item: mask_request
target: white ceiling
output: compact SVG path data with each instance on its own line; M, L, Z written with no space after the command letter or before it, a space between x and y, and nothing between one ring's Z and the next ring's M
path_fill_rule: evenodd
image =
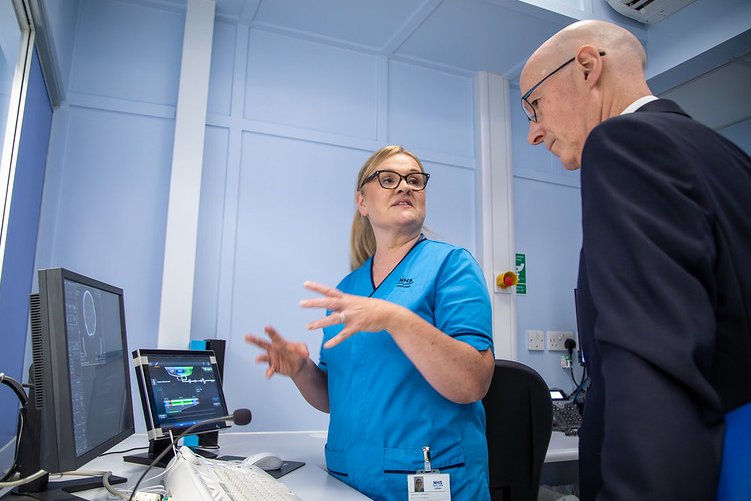
M411 61L470 74L480 71L496 72L515 83L525 61L538 45L575 19L532 4L555 5L558 12L573 12L564 5L581 3L567 0L216 0L217 19L290 35L384 55L399 60ZM751 54L731 60L715 60L699 69L679 69L671 73L680 75L677 80L671 76L649 83L658 95L676 100L695 118L717 129L749 119L751 115ZM619 19L641 39L647 38L647 27L617 14L605 5L605 0L591 0L593 8L604 9L612 19ZM184 5L185 0L160 0L167 3Z
M351 47L403 60L410 60L468 72L489 71L513 79L517 77L525 60L537 46L561 28L570 23L572 19L518 0L216 0L216 18L243 23L255 27Z

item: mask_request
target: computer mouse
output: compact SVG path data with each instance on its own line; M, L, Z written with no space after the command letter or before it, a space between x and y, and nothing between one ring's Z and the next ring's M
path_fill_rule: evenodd
M247 464L252 464L266 471L271 470L279 470L284 462L278 457L268 452L262 452L251 455L241 462Z

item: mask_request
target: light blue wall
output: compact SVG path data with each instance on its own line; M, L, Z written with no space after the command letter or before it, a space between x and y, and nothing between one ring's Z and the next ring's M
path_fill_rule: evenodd
M57 22L75 21L75 25L59 29L75 33L66 101L55 109L48 158L35 268L62 266L124 289L129 349L156 346L167 205L184 12L141 8L120 2L89 1L82 1L76 16L62 16ZM136 399L136 417L141 421L140 404Z
M474 176L472 95L472 76L437 71L409 64L391 62L379 56L220 22L215 29L209 101L209 121L205 149L192 337L219 337L228 339L225 385L230 407L249 406L254 412L253 430L323 429L328 417L310 408L287 378L263 379L264 368L251 362L259 352L242 341L245 332L261 333L266 324L274 325L288 338L306 342L316 361L322 333L305 331L304 325L323 313L299 309L298 301L307 295L301 284L308 279L335 285L348 271L348 249L357 171L371 152L386 143L401 143L416 152L433 175L428 196L428 225L438 238L474 249Z
M348 270L348 237L356 172L370 152L387 143L402 143L417 153L431 173L427 226L441 239L475 250L473 75L449 69L438 70L336 45L330 45L218 20L215 24L205 143L191 337L198 339L217 337L228 339L225 381L230 407L249 406L255 415L251 430L322 429L328 417L309 408L286 378L263 379L263 369L252 362L258 352L241 341L245 331L260 333L266 323L274 325L289 338L306 341L315 360L321 333L304 331L304 324L319 314L298 308L306 278L334 285ZM67 98L54 115L36 262L37 268L61 265L125 289L129 349L156 346L175 115L185 13L177 4L96 0L77 0L53 17L55 40L64 40L60 68L66 82ZM519 359L537 369L550 385L570 389L570 376L559 367L560 352L527 353L526 330L575 330L573 296L581 237L578 173L567 173L545 148L526 145L527 125L521 113L512 111L515 231L517 251L527 253L529 293L517 299ZM655 64L675 64L678 55L660 51ZM726 135L744 136L746 128L726 129ZM143 430L140 402L135 401L136 419ZM519 89L512 89L511 105L519 102ZM694 2L706 10L707 0Z
M428 197L428 224L436 237L474 250L475 233L472 75L390 61L384 57L217 21L215 28L201 192L192 338L218 337L228 339L225 381L229 405L253 409L252 430L323 429L328 417L310 408L286 378L263 379L263 368L252 363L257 352L241 340L246 332L260 333L266 324L272 324L290 338L306 341L316 360L321 332L307 332L303 325L322 313L299 309L297 302L306 295L301 283L308 278L334 285L348 272L348 246L356 172L372 151L387 143L402 143L420 156L432 176ZM82 0L77 18L66 103L55 112L36 267L63 266L124 288L130 350L156 346L166 219L184 12L164 7L109 1ZM143 428L139 401L134 404L139 430Z
M516 251L526 255L527 295L517 295L517 343L518 360L536 369L550 386L562 388L568 393L574 388L569 371L561 369L560 357L564 352L527 351L527 330L555 330L576 332L575 312L573 294L576 283L579 252L582 241L579 172L566 171L558 159L543 146L532 146L527 142L528 122L520 108L513 106L521 100L518 88L511 88L512 155L514 182L514 206ZM580 379L580 367L575 366L576 379Z

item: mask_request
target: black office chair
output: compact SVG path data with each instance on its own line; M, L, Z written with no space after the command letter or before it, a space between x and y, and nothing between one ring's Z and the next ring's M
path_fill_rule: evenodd
M489 475L491 499L495 501L537 501L540 477L552 431L552 405L548 386L536 371L522 363L506 360L495 360L495 370L489 391L483 400L487 423L487 437L489 453Z

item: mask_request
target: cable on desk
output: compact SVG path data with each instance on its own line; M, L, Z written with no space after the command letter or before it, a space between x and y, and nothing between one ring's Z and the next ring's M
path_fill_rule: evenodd
M48 472L40 469L35 473L26 477L10 481L6 481L0 482L0 488L19 486L33 481L47 474Z
M74 471L70 471L62 472L61 475L82 476L101 476L103 487L111 494L121 499L127 500L131 496L130 492L118 490L109 483L109 479L112 474L112 471L84 470L78 470ZM152 494L155 496L135 496L134 499L140 499L144 500L151 499L155 501L162 498L162 493L151 493L142 491L143 494L148 495Z

